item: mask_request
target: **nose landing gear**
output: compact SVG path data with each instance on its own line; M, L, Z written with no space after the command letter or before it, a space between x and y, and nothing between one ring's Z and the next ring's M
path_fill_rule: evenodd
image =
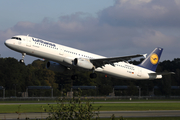
M21 63L24 63L24 58L26 54L27 53L22 53L22 60L21 58L19 62Z

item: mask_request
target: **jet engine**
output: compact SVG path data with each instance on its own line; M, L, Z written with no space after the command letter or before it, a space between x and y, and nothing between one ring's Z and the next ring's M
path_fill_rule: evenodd
M93 64L87 59L79 58L75 58L74 61L74 65L79 67L82 68L90 70L94 68Z
M67 69L65 66L64 66L56 62L50 61L48 61L46 65L46 68L53 71L63 73L68 70Z

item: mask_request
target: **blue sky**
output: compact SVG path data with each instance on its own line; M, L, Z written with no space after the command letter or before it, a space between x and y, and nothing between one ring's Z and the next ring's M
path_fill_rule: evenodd
M66 15L70 15L77 12L81 12L88 13L94 16L96 16L97 12L104 9L105 8L113 5L114 1L112 0L75 0L71 1L67 0L55 0L51 1L47 0L34 0L26 1L20 0L10 1L0 0L0 26L1 24L0 30L4 30L9 28L10 27L14 26L17 22L24 21L28 21L38 23L42 21L45 17L47 17L55 21L61 16Z
M7 39L15 35L25 35L30 34L30 36L36 37L64 45L109 57L149 53L156 47L163 47L164 49L161 60L172 60L175 58L179 58L180 44L180 1L178 0L90 0L76 0L70 1L66 0L57 0L49 1L45 0L37 1L33 0L29 1L18 0L14 1L8 1L0 0L0 51L1 57L14 57L17 59L21 59L21 54L13 51L4 46L4 41ZM38 58L26 56L25 61L29 63Z

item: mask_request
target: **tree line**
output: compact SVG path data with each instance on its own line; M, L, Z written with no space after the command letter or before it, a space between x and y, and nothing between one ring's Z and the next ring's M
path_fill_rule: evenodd
M175 72L175 75L169 75L163 76L163 78L159 80L131 80L115 78L108 76L103 75L105 74L97 74L97 79L90 79L89 76L90 72L76 71L79 76L77 80L71 80L71 76L62 74L46 69L46 61L38 60L33 61L32 64L24 65L26 64L19 63L17 59L13 58L0 58L0 86L3 86L6 90L6 97L15 96L20 97L22 92L25 92L28 86L52 86L54 96L61 96L70 91L72 86L95 86L98 88L95 90L83 90L81 95L90 96L106 96L113 92L113 86L128 86L128 90L115 90L115 96L138 96L138 90L136 86L139 86L141 89L141 95L146 96L153 95L151 91L154 91L154 95L163 96L180 96L180 89L171 89L171 86L180 86L180 58L177 58L171 61L167 60L159 63L157 70L157 72ZM29 90L28 92L30 97L39 97L50 96L51 92L50 90ZM143 59L139 61L130 61L130 63L135 64L139 64ZM0 97L3 96L1 90L0 92ZM154 85L158 87L158 89L154 89Z

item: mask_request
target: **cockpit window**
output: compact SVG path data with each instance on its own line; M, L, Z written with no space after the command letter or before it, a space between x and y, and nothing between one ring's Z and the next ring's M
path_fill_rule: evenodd
M10 39L14 39L21 40L21 38L17 37L13 37Z

